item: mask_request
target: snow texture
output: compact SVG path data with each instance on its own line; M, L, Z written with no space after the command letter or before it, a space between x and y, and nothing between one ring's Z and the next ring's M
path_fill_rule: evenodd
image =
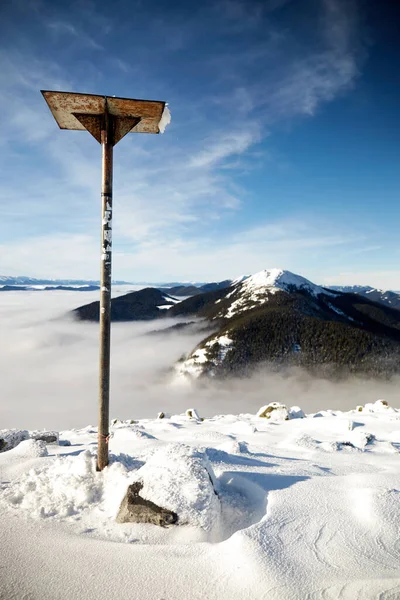
M221 364L232 347L234 341L226 334L214 338L205 343L203 346L193 351L189 358L182 362L176 365L176 373L181 376L189 375L193 377L199 377L203 372L203 364L210 363L215 366ZM215 345L218 345L218 350L216 358L213 351L213 358L210 357L210 350L215 351Z
M144 419L136 423L117 421L111 426L110 465L102 472L95 471L96 429L91 426L62 432L59 438L71 441L71 446L48 445L31 437L0 455L0 530L2 543L0 597L63 600L74 598L97 600L101 597L157 599L220 600L305 600L393 599L400 597L400 495L398 481L400 438L400 411L381 400L350 411L325 410L306 416L298 406L287 410L291 419L272 421L253 414L219 415L200 421L183 414L157 419ZM149 524L116 524L115 517L129 484L140 479L145 484L142 493L151 500L179 513L179 525L164 528Z
M29 433L27 430L9 429L0 430L0 452L8 451L16 446L24 440L27 440L29 437Z
M210 531L219 524L220 506L218 497L214 491L215 475L206 455L188 446L181 444L172 444L160 449L153 454L141 469L137 472L135 480L143 482L143 487L140 492L140 496L155 503L162 508L166 508L178 514L178 523L202 528L206 531Z

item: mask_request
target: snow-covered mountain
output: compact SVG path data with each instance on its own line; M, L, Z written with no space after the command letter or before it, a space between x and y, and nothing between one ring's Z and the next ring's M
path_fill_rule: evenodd
M286 270L278 269L270 269L261 271L253 275L232 284L233 290L225 297L233 300L227 310L218 315L220 317L230 318L264 303L270 295L283 290L287 292L296 291L305 291L316 297L322 294L335 296L335 293L310 282L310 281L303 277Z
M112 299L111 304L111 317L112 321L130 321L151 320L159 318L166 314L169 308L180 301L154 288L146 288L141 290L129 293ZM74 316L80 320L95 321L99 321L99 301L97 301L81 306L73 311Z
M170 316L194 315L213 321L218 328L176 366L179 373L194 375L222 375L244 372L255 365L264 361L282 365L293 364L312 368L357 371L362 370L376 374L383 374L397 369L395 359L400 359L400 315L367 298L354 294L349 294L321 287L299 275L279 269L272 269L259 272L228 288L190 298L172 307L167 311Z
M294 365L318 370L319 374L330 371L362 372L387 376L400 372L400 312L373 300L370 293L366 296L324 288L297 274L281 269L267 269L234 282L222 282L209 291L198 293L181 301L158 289L148 288L113 299L111 314L113 321L153 320L168 317L198 317L205 321L205 339L178 364L178 372L182 374L224 376L228 374L240 374L263 363L285 366ZM76 317L85 320L98 320L100 303L94 302L74 310Z
M214 291L214 290L226 288L238 281L233 282L233 281L229 279L219 282L213 282L202 284L179 284L172 286L156 286L161 292L165 292L171 295L185 297L192 296L206 292Z
M338 291L345 293L354 293L363 294L369 291L374 289L374 288L370 286L352 285L350 286L328 286L328 288L333 290Z
M393 308L400 308L400 295L398 292L376 288L369 286L336 286L330 287L330 289L346 293L355 293L366 297L375 302L377 302Z

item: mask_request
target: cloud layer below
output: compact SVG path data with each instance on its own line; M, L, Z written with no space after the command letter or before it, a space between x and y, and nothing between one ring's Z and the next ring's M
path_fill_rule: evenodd
M193 406L204 416L226 413L255 413L261 406L273 401L300 406L309 413L328 408L346 410L381 397L398 406L398 380L387 383L354 379L335 384L311 378L303 372L295 372L287 376L262 371L247 379L219 382L211 381L200 384L177 381L171 376L170 367L183 353L189 352L204 336L195 330L186 335L147 334L169 323L141 323L115 324L112 329L111 416L119 419L155 417L160 410L169 413L180 413ZM9 292L0 295L0 321L2 333L2 342L0 350L0 372L2 384L0 403L0 422L2 428L48 428L63 429L96 424L97 414L98 354L98 329L97 325L75 322L65 315L71 309L94 298L95 294L71 292Z

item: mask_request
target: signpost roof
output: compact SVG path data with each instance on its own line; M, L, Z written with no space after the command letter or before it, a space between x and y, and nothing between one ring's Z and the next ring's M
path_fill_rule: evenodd
M122 98L110 96L54 91L41 91L56 121L61 129L76 130L88 130L100 143L100 136L101 116L107 113L113 116L116 126L116 144L127 132L159 134L159 123L165 107L166 102Z

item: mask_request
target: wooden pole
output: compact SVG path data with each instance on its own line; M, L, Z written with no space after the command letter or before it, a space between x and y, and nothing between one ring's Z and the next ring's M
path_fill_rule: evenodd
M102 252L101 256L100 307L100 344L99 399L98 448L97 470L101 471L108 465L109 419L110 360L111 298L112 223L112 190L113 168L114 123L113 117L106 111L102 120L101 135L102 157L102 190L101 194L102 208L101 243Z

